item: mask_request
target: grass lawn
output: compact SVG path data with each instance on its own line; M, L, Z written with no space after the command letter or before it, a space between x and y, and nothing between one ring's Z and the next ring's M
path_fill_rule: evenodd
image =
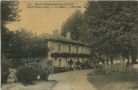
M97 89L98 90L138 90L138 73L131 72L133 73L127 72L113 72L115 73L105 74L99 74L89 73L88 76L88 81L94 85Z

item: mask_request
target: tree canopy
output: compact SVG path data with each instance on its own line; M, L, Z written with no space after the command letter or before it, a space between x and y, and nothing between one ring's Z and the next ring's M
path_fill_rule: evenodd
M19 2L15 1L2 1L1 4L1 11L2 27L2 40L1 38L2 44L1 43L2 52L2 56L3 56L7 58L8 59L3 59L3 57L2 58L2 62L5 62L5 60L9 60L8 62L13 65L12 66L16 67L22 64L24 64L24 60L23 62L22 59L26 59L32 57L32 58L41 57L47 57L48 48L47 47L47 43L43 41L43 39L36 35L31 32L30 32L24 28L20 28L19 30L12 31L8 28L5 26L11 22L18 21L20 17L19 13L21 10L19 8ZM10 60L11 59L13 60Z
M71 18L70 16L66 23L66 27L72 27L69 25L76 26L74 27L69 29L70 32L76 32L75 29L75 28L79 28L78 32L75 34L73 35L75 36L79 38L79 39L88 43L92 46L92 54L96 54L93 56L101 57L105 56L110 57L111 61L112 59L112 58L118 55L121 55L126 58L129 59L130 54L133 58L132 63L134 63L136 62L138 41L138 2L136 1L124 1L126 2L113 1L107 2L109 1L88 1L87 5L86 6L86 10L82 16L83 16L83 19L77 20L78 21L82 20L83 22L84 23L81 22L79 26L78 26L74 24L75 22L74 23L73 19L71 23L69 19ZM62 32L68 30L65 28L64 27ZM71 16L74 17L74 14Z
M82 25L83 19L83 15L81 11L77 10L62 24L61 34L62 36L66 36L66 33L69 32L71 33L71 38L75 40L79 40L80 37L79 37L81 33L80 34L81 30L80 26Z
M18 6L20 4L16 1L2 1L1 4L1 19L2 25L5 25L11 22L13 22L19 20L20 15L19 14L20 10Z
M90 37L93 41L93 43L94 49L98 47L98 52L102 52L102 54L112 56L119 53L124 54L126 55L124 56L128 56L128 54L133 52L132 48L137 48L138 34L137 26L138 20L138 2L126 1L128 2L120 2L116 1L110 2L94 1L96 2L88 2L88 5L85 14L86 18L86 22L88 26L89 32L91 33Z
M1 33L2 33L1 35L2 39L1 37L2 44L1 46L2 50L2 51L4 54L6 50L10 48L10 43L12 35L13 35L12 32L8 31L10 30L5 26L9 23L12 22L19 20L20 15L19 14L20 10L18 5L20 4L16 1L1 1Z

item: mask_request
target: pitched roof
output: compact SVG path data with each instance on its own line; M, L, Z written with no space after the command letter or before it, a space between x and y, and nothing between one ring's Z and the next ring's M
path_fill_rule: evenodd
M46 34L41 34L43 35L39 36L45 40L49 40L52 41L65 43L76 44L85 46L89 46L89 44L78 41L70 39L66 39L68 38L62 36L49 34L45 33Z

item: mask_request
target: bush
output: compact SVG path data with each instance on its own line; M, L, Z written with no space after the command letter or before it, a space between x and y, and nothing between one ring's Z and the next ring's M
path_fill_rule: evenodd
M34 68L30 66L22 66L18 68L17 72L17 76L18 80L25 84L27 84L31 83L36 80L37 76L37 74Z
M66 70L66 68L64 67L54 67L54 73L56 73L65 72Z
M39 63L35 62L31 63L30 66L32 66L35 70L38 76L39 75L40 75L40 79L43 80L48 80L49 73L47 68L42 68L42 67Z
M41 69L41 72L39 73L41 80L46 80L47 81L48 80L49 72L47 70Z
M8 70L9 66L9 62L5 59L2 59L1 64L1 82L4 83L6 82L9 74L9 68Z
M96 68L94 70L95 74L105 74L106 72L104 68L103 69L102 65L100 65L96 66Z
M41 71L42 68L41 67L37 62L33 62L29 64L31 65L29 66L33 67L33 68L37 74L38 75Z
M1 74L1 82L4 83L6 82L9 74L9 71L8 70L4 71L2 69Z

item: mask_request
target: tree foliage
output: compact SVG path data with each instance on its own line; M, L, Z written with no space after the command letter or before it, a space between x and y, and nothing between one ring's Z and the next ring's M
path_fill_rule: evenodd
M5 55L7 59L7 55L9 56L11 53L10 54L11 50L10 52L11 48L11 43L13 35L13 32L9 31L9 30L6 26L8 23L13 22L19 20L19 16L20 18L19 13L20 11L18 5L19 3L16 1L1 1L1 46L2 58L1 62L5 64L2 64L2 68L6 68L7 68L7 72L8 72L8 68L11 67L7 64L10 63L10 61L6 59L5 60ZM2 72L5 72L3 69L2 70ZM5 67L6 64L8 67ZM2 76L5 77L5 76L6 75ZM7 62L8 62L8 63L4 63Z
M101 58L105 57L110 58L111 62L113 58L119 55L121 55L127 58L128 60L130 55L131 56L133 60L132 64L136 62L138 41L138 16L138 2L136 1L124 1L126 2L112 1L108 2L104 1L88 1L87 3L85 12L80 16L83 16L83 19L77 19L78 22L80 22L78 27L75 21L76 19L74 14L68 19L67 19L66 23L63 24L62 32L66 32L67 30L71 32L76 32L76 28L79 28L77 32L78 33L73 33L74 38L78 37L77 38L77 40L80 40L89 43L92 47L92 55L97 58ZM73 18L73 20L69 20L72 18Z
M31 32L30 32L23 28L19 29L21 30L11 31L13 34L11 38L10 45L10 49L9 53L11 53L10 58L14 59L12 61L15 67L16 66L26 63L22 61L22 59L26 59L28 60L30 58L46 57L47 57L48 52L47 43L48 42L43 41L43 38L38 37L40 36L35 35Z
M62 57L62 58L75 57L88 58L91 56L89 54L79 53L80 54L74 53L51 53L51 57L53 58L57 58Z
M2 43L1 47L2 49L2 53L6 53L9 51L7 51L10 47L10 43L12 35L13 35L12 32L10 32L8 28L6 26L8 23L13 22L19 20L19 13L20 11L18 5L20 4L16 1L2 1L1 4L1 34L2 32L1 36L2 38L1 39Z
M30 56L33 57L47 57L48 53L48 51L47 40L46 42L44 37L42 37L35 35L32 39L30 47L29 51L30 49Z
M20 4L16 1L2 1L1 4L1 19L2 25L5 25L11 22L13 22L19 20L19 16L20 17L18 13L20 12L20 10L18 6Z
M79 40L80 37L79 37L81 33L79 32L81 32L81 28L80 27L82 24L83 19L83 15L81 11L77 10L76 11L76 12L71 15L62 25L61 35L66 36L66 33L69 32L71 33L71 38L75 40Z
M108 55L108 56L112 57L115 55L120 53L125 54L126 57L128 54L129 53L133 53L132 48L137 48L137 44L136 43L138 39L137 23L138 23L138 2L128 2L130 1L124 2L120 2L116 1L110 2L94 1L92 2L88 2L88 5L86 9L85 16L87 28L88 32L91 33L90 37L88 38L91 38L93 49L95 49L100 53L104 55Z

